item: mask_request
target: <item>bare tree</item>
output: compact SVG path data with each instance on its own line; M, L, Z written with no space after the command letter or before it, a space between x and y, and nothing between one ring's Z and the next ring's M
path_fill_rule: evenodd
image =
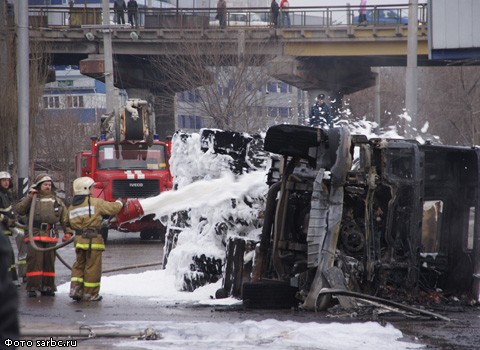
M50 115L44 111L38 114L36 120L36 131L34 135L34 157L37 169L42 169L46 172L55 174L55 181L61 183L65 184L65 191L67 196L71 196L71 189L69 185L75 179L74 166L75 155L89 146L90 136L96 132L96 125L92 124L81 124L73 113L68 109L62 109L58 114Z
M224 43L212 41L206 48L204 44L192 42L179 43L178 52L185 52L189 55L170 55L152 60L160 79L164 79L166 90L172 93L187 91L192 94L191 98L185 99L181 102L187 110L203 117L206 126L215 127L227 130L240 130L248 132L255 132L265 128L265 119L267 115L265 104L265 85L270 78L264 65L265 61L272 57L267 55L263 56L252 54L254 47L247 45L241 53L236 52L233 54L224 48ZM264 43L257 43L256 52Z
M9 170L15 176L17 168L16 160L17 154L18 107L17 102L16 56L15 28L13 24L13 18L6 18L4 13L0 23L7 24L1 26L0 45L0 95L3 101L0 105L0 168ZM29 135L32 136L34 128L33 118L38 112L40 108L39 100L43 92L43 87L47 80L49 70L48 70L50 58L45 54L46 50L39 44L34 42L30 42L30 59L29 63L30 83L30 88L28 92L30 96L29 117L30 115L30 128ZM30 154L32 149L33 145L31 145Z
M480 123L479 119L480 109L480 69L476 67L420 67L419 72L418 111L418 130L428 123L428 134L438 135L444 143L469 145L478 144L480 140ZM399 67L381 67L380 72L381 126L399 125L400 118L398 116L404 112L405 104L404 100L405 90L405 68ZM370 88L345 97L349 101L354 117L361 118L365 117L369 120L374 120L374 88Z

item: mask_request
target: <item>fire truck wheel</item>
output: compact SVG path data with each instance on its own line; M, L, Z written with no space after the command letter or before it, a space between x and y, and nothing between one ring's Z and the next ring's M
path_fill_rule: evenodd
M105 245L106 244L108 240L108 227L102 227L100 230L100 232L104 240Z
M148 240L152 239L154 234L152 229L145 229L140 232L140 236L141 240Z

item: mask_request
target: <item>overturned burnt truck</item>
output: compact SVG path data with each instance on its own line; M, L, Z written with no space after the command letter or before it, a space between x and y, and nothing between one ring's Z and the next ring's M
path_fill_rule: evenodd
M351 135L346 128L335 128L328 130L292 125L277 125L268 129L264 142L264 149L274 154L268 177L269 188L261 237L255 248L254 262L247 276L239 256L234 255L235 249L230 248L227 253L223 292L234 295L241 284L241 296L245 305L254 308L274 308L298 306L311 310L322 310L332 305L331 294L363 295L416 304L440 303L456 298L468 304L478 303L480 292L480 246L479 169L480 149L473 147L460 147L420 144L413 140L368 138L361 135ZM337 297L342 306L350 306L352 298Z

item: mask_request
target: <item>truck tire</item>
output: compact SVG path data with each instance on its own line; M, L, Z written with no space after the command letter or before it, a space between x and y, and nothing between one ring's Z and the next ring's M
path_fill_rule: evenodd
M321 142L325 142L327 138L327 134L325 130L306 126L281 124L273 126L268 129L267 132L264 143L264 149L267 151L278 154L290 156L298 156L302 158L309 158L309 148L318 146Z
M258 282L248 282L243 284L242 295L243 303L246 308L257 309L287 309L298 306L299 300L295 298L298 288L290 286L288 282L273 280L262 280Z
M149 240L153 238L154 234L154 233L152 229L145 229L140 232L140 236L141 240Z

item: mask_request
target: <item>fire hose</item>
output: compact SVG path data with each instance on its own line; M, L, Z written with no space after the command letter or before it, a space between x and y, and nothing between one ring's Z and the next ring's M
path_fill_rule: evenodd
M50 251L55 250L55 254L58 259L70 270L73 268L58 254L57 250L66 246L74 241L74 236L65 242L51 247L45 248L39 247L36 243L34 239L33 232L33 225L36 201L37 194L33 194L29 215L28 231L29 241L33 249L42 252L46 252ZM119 271L138 268L153 266L162 265L162 262L155 262L146 264L126 266L102 271L104 273ZM136 203L132 203L135 209L129 209L134 211L134 215L140 215L138 207ZM18 223L16 225L20 227L26 227ZM143 209L141 213L143 215Z

